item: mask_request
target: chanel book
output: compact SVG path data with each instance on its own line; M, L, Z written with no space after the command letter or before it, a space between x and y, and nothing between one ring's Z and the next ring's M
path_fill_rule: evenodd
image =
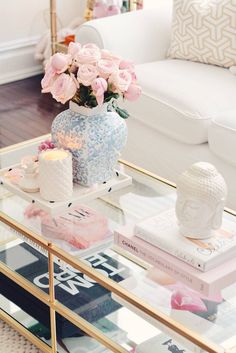
M136 224L134 230L134 234L138 237L185 262L190 265L204 272L208 271L230 259L236 256L236 223L228 220L224 219L221 229L215 231L215 235L213 237L203 240L188 238L180 235L174 208L146 219Z
M233 258L214 268L206 272L202 272L179 259L162 250L158 247L153 245L134 235L134 228L131 224L126 226L123 226L117 229L114 234L114 241L116 245L132 254L149 263L160 270L164 272L193 289L207 296L213 295L231 284L235 283L236 277L236 260Z

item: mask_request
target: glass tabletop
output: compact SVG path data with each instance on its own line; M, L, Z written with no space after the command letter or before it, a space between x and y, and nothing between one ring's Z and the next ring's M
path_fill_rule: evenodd
M106 242L101 242L101 246L78 250L74 239L55 238L51 222L58 222L57 217L53 220L29 202L18 196L11 194L1 186L0 197L0 211L29 230L51 243L55 254L63 256L55 256L54 273L55 299L68 308L77 316L88 321L98 330L122 346L127 351L145 352L152 353L150 346L173 352L204 352L196 343L209 352L226 352L236 345L236 285L232 285L209 297L205 296L173 279L170 286L170 276L114 244L109 236ZM131 226L139 221L175 207L176 197L175 187L169 182L123 161L118 165L118 169L132 177L132 184L117 191L108 193L101 197L83 204L83 213L92 210L96 213L94 229L90 223L89 232L100 232L104 227L104 218L112 235L121 226ZM0 261L26 279L45 295L49 294L49 281L47 267L47 255L43 247L33 245L2 224L0 242ZM72 324L62 320L62 315L57 315L57 336L65 342L67 351L76 353L75 346L80 343L79 338L83 337L80 330ZM65 254L72 260L77 259L82 260L84 264L92 268L103 278L108 278L114 282L114 288L122 288L114 292L111 287L104 288L85 273L74 268L70 263L65 261ZM173 299L190 301L196 304L180 310L173 305ZM10 152L4 163L8 160L10 166L13 159L20 155L19 150ZM235 223L235 215L225 212L224 218ZM32 306L42 312L46 308L33 301ZM4 291L5 300L0 300L0 305L4 310L7 295ZM39 315L34 308L34 319L40 321ZM123 293L128 293L133 300L127 300L126 295L119 296ZM27 311L27 305L20 310ZM150 315L151 310L158 315ZM101 348L93 348L98 353ZM32 144L32 151L36 147Z

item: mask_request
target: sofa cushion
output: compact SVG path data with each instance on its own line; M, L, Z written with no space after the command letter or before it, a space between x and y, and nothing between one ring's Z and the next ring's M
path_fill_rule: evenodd
M210 150L218 156L232 165L236 166L236 153L235 155L236 147L236 109L231 111L226 111L223 113L219 114L216 118L212 119L209 129L209 146Z
M143 93L140 99L134 103L130 103L126 102L126 107L132 116L140 120L145 124L179 141L190 144L200 144L208 141L208 128L212 117L216 116L220 112L229 109L236 109L236 78L226 69L210 65L187 61L177 60L164 60L138 65L136 69L139 84L142 86Z
M230 67L236 64L236 47L234 39L236 28L236 5L235 0L209 0L205 1L201 0L174 0L173 17L172 25L171 44L169 55L172 58L184 59L226 67Z

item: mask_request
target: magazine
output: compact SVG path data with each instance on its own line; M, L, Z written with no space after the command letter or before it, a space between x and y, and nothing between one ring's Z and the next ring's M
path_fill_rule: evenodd
M120 308L120 305L111 298L111 293L106 289L82 273L70 266L54 264L54 275L55 295L57 300L82 317L89 322L94 322ZM0 252L0 261L5 262L11 269L20 274L32 283L42 290L48 293L49 289L48 258L35 249L31 247L26 243L22 243L9 249ZM50 328L49 312L49 308L35 297L5 276L0 273L0 293L13 302L44 325ZM117 282L127 278L130 274L128 267L104 253L97 253L83 258L89 265L105 274ZM59 315L57 315L57 333L59 337L63 338L81 334L79 329Z

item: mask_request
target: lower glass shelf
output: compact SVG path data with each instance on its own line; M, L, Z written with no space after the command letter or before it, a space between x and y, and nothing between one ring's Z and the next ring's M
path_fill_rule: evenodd
M149 339L157 335L161 332L149 324L143 325L144 320L124 307L119 310L101 319L94 323L97 328L121 345L129 352L135 352L135 348L140 344ZM17 323L42 342L42 346L40 347L44 352L43 345L45 345L45 352L50 352L51 346L51 335L50 330L19 307L0 294L0 310L6 314ZM57 340L57 353L107 353L111 352L94 339L85 334L80 334ZM138 329L141 325L142 329L142 336ZM19 330L20 334L24 335L23 329Z
M0 295L0 310L1 310L7 314L12 318L15 320L30 332L43 341L48 344L47 339L49 339L51 335L50 330L43 325L38 321L31 316L29 315L18 306L6 298L2 295Z

